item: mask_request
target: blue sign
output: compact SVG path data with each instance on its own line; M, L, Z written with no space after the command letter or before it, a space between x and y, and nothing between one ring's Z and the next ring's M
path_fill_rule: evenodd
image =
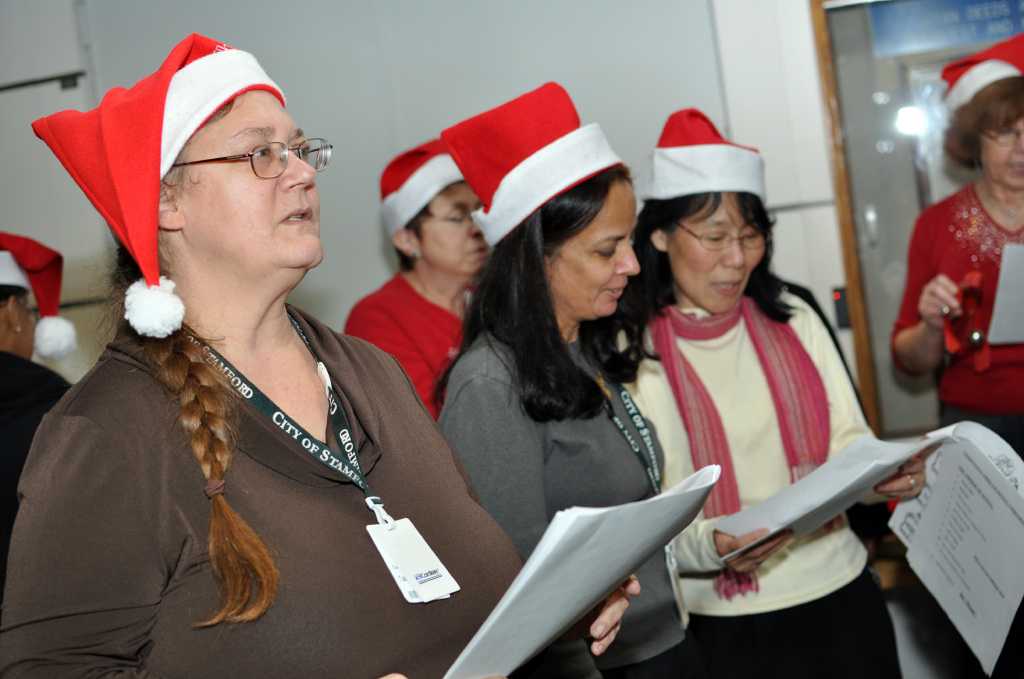
M926 52L960 46L970 46L998 41L1022 32L1022 11L1024 0L893 0L886 2L877 2L867 6L873 38L873 52L876 57L889 57Z

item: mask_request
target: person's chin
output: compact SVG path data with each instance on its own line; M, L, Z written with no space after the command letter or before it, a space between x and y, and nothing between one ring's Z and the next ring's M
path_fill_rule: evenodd
M278 251L281 256L279 260L284 267L297 269L308 270L316 267L323 261L324 253L322 245L318 237L314 238L307 237L290 243Z
M700 305L704 310L713 315L719 315L731 312L740 302L742 295L726 295L716 294L709 299L706 303Z

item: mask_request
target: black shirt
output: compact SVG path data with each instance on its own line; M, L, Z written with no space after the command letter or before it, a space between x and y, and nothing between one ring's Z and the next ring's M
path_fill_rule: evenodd
M18 507L17 484L36 430L42 418L70 387L69 383L52 370L11 353L0 351L0 443L0 524L0 601L2 596L10 536Z

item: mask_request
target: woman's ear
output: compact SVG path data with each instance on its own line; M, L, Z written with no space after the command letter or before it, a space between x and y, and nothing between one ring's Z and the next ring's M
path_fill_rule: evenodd
M0 333L12 332L20 332L19 310L17 301L15 296L11 295L6 300L0 301Z
M661 252L667 252L668 248L668 235L663 229L654 229L651 234L651 241L655 248Z
M395 248L407 256L413 259L420 257L420 245L418 236L410 229L406 228L401 228L392 235L392 242Z
M162 183L160 193L160 197L158 211L158 225L160 229L167 231L179 231L184 227L185 223L184 213L177 199L177 190Z

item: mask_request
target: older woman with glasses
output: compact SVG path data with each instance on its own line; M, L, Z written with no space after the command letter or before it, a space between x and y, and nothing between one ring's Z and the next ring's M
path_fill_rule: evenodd
M481 204L452 160L442 140L432 140L400 154L388 164L381 176L382 219L397 253L400 271L382 287L357 303L346 320L345 333L364 339L394 356L409 376L427 409L436 419L441 405L435 396L436 382L457 351L461 337L462 318L470 288L486 259L488 250L481 234L469 214Z
M906 281L901 307L892 331L892 350L896 365L911 374L939 373L940 424L946 425L965 420L976 421L995 431L1024 457L1024 343L990 345L987 337L993 314L1004 247L1024 243L1024 35L1019 35L949 65L941 73L949 87L944 98L951 120L945 136L945 151L955 164L977 173L974 181L948 197L926 208L917 219L909 244ZM1018 613L992 677L1024 677L1024 618ZM963 665L957 676L984 676L975 656L962 644L958 657ZM1022 291L1001 289L998 295L1020 295Z
M322 256L317 175L330 159L331 145L305 136L283 106L284 97L251 55L195 34L176 45L160 69L129 89L115 88L90 112L65 111L37 120L34 126L106 220L120 242L114 294L127 320L96 366L47 417L37 434L20 486L22 501L14 531L0 638L0 674L6 677L376 677L407 667L418 677L441 677L508 586L521 563L511 542L474 499L449 449L393 359L365 343L342 337L284 300ZM626 596L618 591L592 626L595 652L602 652L615 634ZM402 548L431 556L396 565L394 551ZM409 569L435 569L440 576L420 584Z
M670 115L654 155L653 184L638 220L635 245L642 272L626 291L621 316L630 361L622 369L639 405L656 426L666 454L664 485L672 484L706 464L721 464L722 474L699 519L675 541L679 584L693 631L713 677L833 677L900 676L893 631L881 594L865 567L867 554L841 514L821 530L795 540L784 534L724 562L724 558L759 535L733 536L715 529L716 519L767 499L858 438L870 434L837 351L817 315L797 297L787 293L771 271L772 222L765 210L762 161L757 151L725 141L702 112L688 108ZM924 483L923 464L917 459L876 490L898 497L915 495Z
M927 374L942 369L939 388L942 424L966 420L978 421L1002 436L1020 455L1024 455L1024 401L1021 397L1021 384L1024 379L1024 344L989 345L986 337L993 312L1004 245L1024 243L1024 48L1024 34L945 67L943 76L950 86L945 99L952 118L945 139L946 152L956 164L979 171L974 182L925 210L917 220L909 246L906 284L902 304L892 334L892 349L896 364L912 374ZM999 294L1020 294L1003 290Z

